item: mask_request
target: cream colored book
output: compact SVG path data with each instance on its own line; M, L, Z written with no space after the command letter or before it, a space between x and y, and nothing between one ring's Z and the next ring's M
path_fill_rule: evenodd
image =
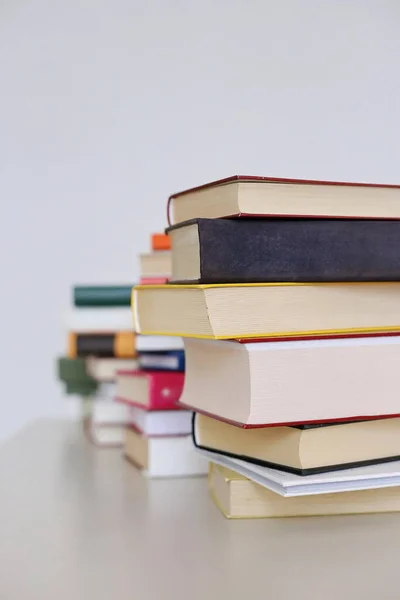
M141 254L139 255L140 269L140 274L142 278L149 277L164 277L168 278L171 276L172 268L172 257L170 251L156 251L156 252Z
M288 179L251 176L234 176L180 192L170 196L168 203L169 222L173 224L196 218L215 218L231 216L295 216L369 218L400 218L400 186L354 183Z
M242 343L231 341L185 339L185 384L180 402L191 409L247 426L305 423L399 415L400 409L397 373L400 363L400 336L387 336L334 339L289 340L272 342Z
M140 285L133 288L132 301L135 331L142 334L225 339L263 337L267 338L351 334L375 332L400 331L400 282L366 283L284 283L188 285Z
M137 368L138 362L136 359L110 358L95 357L93 356L86 359L87 369L88 373L96 380L102 382L116 381L116 374L118 370L132 370Z
M261 465L302 475L327 472L337 469L346 469L368 465L400 460L400 418L393 418L326 424L274 427L241 428L205 415L195 413L192 438L197 447Z
M216 505L227 518L257 518L313 516L372 513L395 512L400 511L400 487L373 489L358 491L327 494L315 496L304 496L289 498L285 498L251 481L245 477L226 468L210 463L208 480L211 497Z

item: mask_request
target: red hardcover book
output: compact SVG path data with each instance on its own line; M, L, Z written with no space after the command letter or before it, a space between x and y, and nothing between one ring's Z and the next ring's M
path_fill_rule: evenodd
M400 185L325 181L239 175L235 175L176 193L169 197L167 205L167 216L169 225L197 218L236 217L300 217L378 219L400 219ZM174 214L171 219L171 208Z
M179 372L149 371L134 370L130 371L118 371L116 377L117 390L116 391L116 400L134 406L138 406L150 411L161 410L180 410L181 408L177 403L181 395L184 381L184 373Z

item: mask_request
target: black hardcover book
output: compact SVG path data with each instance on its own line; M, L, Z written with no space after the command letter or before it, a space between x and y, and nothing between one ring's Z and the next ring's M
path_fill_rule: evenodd
M202 444L198 438L197 425L197 413L193 413L192 422L192 438L194 446L199 449L209 451L219 455L241 460L258 466L271 468L297 475L303 476L327 473L347 469L392 462L400 460L400 454L376 458L369 458L364 460L352 461L338 464L334 463L310 468L299 468L291 466L282 463L272 462L247 455L226 451L215 447ZM351 423L332 423L298 426L293 428L306 430L313 429L320 427L339 427ZM291 429L292 425L287 428Z
M117 332L115 333L105 333L101 334L93 333L71 333L69 337L69 358L80 357L94 356L106 358L107 357L113 357L128 358L136 355L135 344L135 337L133 332Z
M400 281L400 221L375 220L283 219L196 219L170 227L166 231L171 238L173 264L172 283L246 283L269 282L331 282Z
M95 355L101 357L114 357L114 334L101 334L103 335L95 334L94 335L88 334L78 334L76 338L76 351L78 356L84 356Z

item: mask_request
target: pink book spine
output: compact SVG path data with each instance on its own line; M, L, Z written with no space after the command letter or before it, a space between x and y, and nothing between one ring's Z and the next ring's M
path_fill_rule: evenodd
M155 285L164 284L168 282L168 278L162 277L142 277L140 280L140 285Z
M177 410L182 408L177 403L181 396L183 388L184 378L184 373L178 373L158 372L149 374L150 384L150 390L148 408L150 410Z

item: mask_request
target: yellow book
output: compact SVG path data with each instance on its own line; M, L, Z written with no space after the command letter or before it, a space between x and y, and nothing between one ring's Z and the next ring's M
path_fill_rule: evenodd
M354 514L396 512L400 511L400 487L373 489L357 491L314 495L285 498L269 490L226 468L210 463L208 480L211 498L224 516L231 519L248 518L291 517Z
M357 283L289 283L198 285L140 285L133 288L132 303L135 329L139 334L166 335L215 339L302 337L324 335L349 335L391 332L400 332L400 282Z

